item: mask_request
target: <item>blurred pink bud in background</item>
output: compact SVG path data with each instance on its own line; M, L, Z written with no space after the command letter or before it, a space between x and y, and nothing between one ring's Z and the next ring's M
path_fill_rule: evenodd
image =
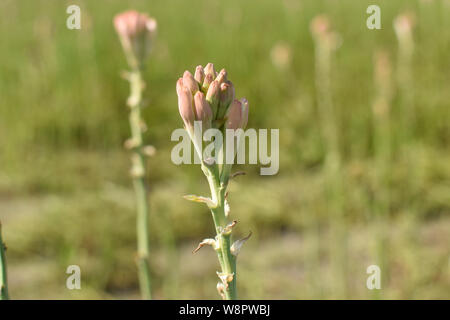
M114 25L115 29L118 34L129 64L132 69L135 69L141 67L151 50L155 34L156 34L157 24L156 20L143 13L132 10L117 14L114 19Z

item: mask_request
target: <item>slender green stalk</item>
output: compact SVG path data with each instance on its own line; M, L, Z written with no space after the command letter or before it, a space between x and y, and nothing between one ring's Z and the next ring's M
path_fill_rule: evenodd
M388 282L389 276L388 249L388 217L390 206L390 185L389 180L391 156L391 122L390 118L392 94L391 67L388 54L383 51L379 51L375 57L375 77L376 97L372 107L374 132L373 136L375 161L374 170L374 199L372 207L375 229L376 249L377 263L382 271L383 275L382 280L384 284ZM381 290L373 290L374 297L378 299L381 295Z
M411 15L407 14L402 14L397 17L394 22L394 29L396 33L398 41L398 49L397 62L398 66L397 71L397 79L400 97L400 120L399 141L401 145L409 142L414 131L416 116L416 112L414 104L414 86L412 70L414 53L413 26L413 19Z
M148 220L149 210L147 185L145 180L146 168L146 157L144 153L144 146L142 137L143 123L141 118L142 98L142 93L144 86L140 70L136 69L130 73L128 78L131 92L128 102L130 110L129 120L131 129L131 139L129 140L128 147L133 150L131 171L136 198L137 208L137 245L138 253L137 260L141 295L143 299L151 299L151 281L149 261L149 241Z
M219 175L219 169L217 165L202 165L202 169L208 180L211 191L211 198L216 205L210 207L216 231L216 244L215 248L221 268L222 281L223 287L223 297L227 300L233 300L237 299L236 274L236 257L232 254L231 249L232 242L231 237L231 226L233 226L233 222L228 221L225 212L225 197L228 181L228 175L225 181L221 181Z
M228 159L231 155L233 161L238 151L245 141L242 132L247 127L249 107L247 99L243 98L239 100L235 99L235 91L232 82L227 79L227 73L224 68L217 74L212 63L208 63L205 67L197 66L194 76L188 71L184 72L183 77L178 79L176 87L179 111L184 123L187 132L194 146L195 151L201 161L201 168L209 183L211 198L201 197L193 195L184 196L187 200L204 203L210 208L216 231L215 239L204 239L194 251L198 251L203 245L211 245L216 251L221 269L217 274L220 280L217 286L218 293L225 299L230 300L237 299L236 278L236 258L243 244L250 236L231 243L231 234L236 221L228 221L229 206L226 199L228 182L230 178L232 165ZM203 139L202 128L214 128L221 132L221 137L225 137L225 141L216 137L214 149L215 156L203 154ZM234 132L232 139L227 141L227 131Z
M6 247L4 243L3 244L1 229L1 222L0 224L0 300L8 300L9 298L8 289L7 276L7 272L6 253L5 255Z
M328 18L324 16L317 16L312 23L312 30L315 41L315 54L316 86L318 111L325 148L326 154L324 168L326 187L325 191L328 205L330 210L334 213L333 225L334 237L337 239L334 241L335 247L331 250L332 254L332 258L341 276L336 279L339 279L338 286L344 297L347 295L347 234L345 217L343 184L342 165L342 158L340 148L340 131L338 127L337 114L332 98L331 69L332 54L337 45L337 34L330 31Z
M142 78L141 71L150 52L157 27L157 21L144 13L140 13L134 10L130 10L120 13L114 17L113 23L121 43L128 63L132 71L125 75L130 84L130 95L128 101L128 105L130 109L129 121L131 129L131 137L124 146L133 151L131 172L136 196L137 212L137 261L141 294L143 299L151 299L151 281L149 261L149 241L148 220L149 210L147 185L145 180L146 170L146 155L151 155L152 151L152 147L143 145L142 133L145 127L143 120L141 119L142 97L142 92L144 88L144 82Z

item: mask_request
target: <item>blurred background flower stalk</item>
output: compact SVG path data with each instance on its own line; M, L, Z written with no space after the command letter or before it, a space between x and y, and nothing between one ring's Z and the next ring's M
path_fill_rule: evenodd
M345 206L345 188L342 164L341 143L341 134L338 113L333 102L332 71L333 53L338 49L341 44L341 38L339 34L332 30L329 18L325 15L318 15L311 22L310 26L315 46L315 74L316 96L320 130L322 135L324 150L325 148L324 174L326 187L324 197L327 205L331 213L330 218L333 222L333 231L337 240L331 256L332 262L339 271L339 284L336 288L335 294L346 296L347 292L347 287L348 271L347 273L348 252Z
M145 145L143 139L143 132L147 129L141 115L141 111L143 107L142 94L145 87L145 83L142 77L142 71L145 65L145 62L151 50L155 35L157 26L156 21L145 14L140 13L136 11L127 11L118 15L114 19L114 25L117 32L131 71L123 73L124 78L130 82L130 95L128 99L127 104L130 110L129 118L129 122L131 130L131 138L125 142L125 147L133 152L131 157L132 163L131 174L136 195L137 219L137 261L139 273L139 280L142 299L151 299L151 278L149 260L149 229L148 225L149 215L149 204L147 183L146 178L147 172L146 157L154 155L154 146Z
M413 31L415 22L413 14L406 12L398 15L394 20L393 26L398 42L397 65L397 81L399 89L400 101L400 108L399 110L402 116L399 124L401 127L398 143L403 146L408 143L408 141L414 132L416 120L416 111L414 105L414 91L412 67L414 54L414 44Z
M375 237L376 239L375 256L377 260L377 264L383 272L383 276L381 280L383 288L389 282L390 272L390 265L388 256L390 239L389 240L388 225L390 209L390 182L392 173L390 164L392 160L391 147L391 105L393 97L392 80L392 69L389 54L386 50L378 50L374 55L374 73L375 95L372 106L373 120L373 125L374 167L372 171L372 178L373 182L372 189L374 194L372 204L373 223L375 227ZM382 298L382 290L373 290L374 298Z

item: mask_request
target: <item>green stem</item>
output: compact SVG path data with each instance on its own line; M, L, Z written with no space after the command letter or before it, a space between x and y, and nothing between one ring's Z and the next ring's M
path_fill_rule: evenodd
M6 257L5 250L6 252L6 247L3 242L2 238L1 229L1 222L0 225L0 300L8 300L9 298L8 290L7 277L7 268Z
M318 110L326 154L325 158L324 169L326 185L326 193L329 210L334 212L334 236L336 240L332 249L332 259L341 276L339 278L339 290L345 298L347 294L347 234L345 216L345 211L344 186L342 182L344 178L342 171L342 156L340 148L340 138L339 123L337 120L337 111L333 102L332 94L331 75L331 66L333 49L328 42L318 38L316 45L316 80L317 100Z
M382 281L382 289L389 282L389 235L388 231L389 227L388 218L390 207L390 183L389 178L391 174L390 168L391 156L391 105L392 95L391 72L389 60L384 61L379 58L376 60L375 85L377 93L373 106L373 122L374 132L373 136L374 152L374 197L372 207L373 215L372 220L375 227L375 255L377 259L377 263L383 272ZM381 290L372 290L374 299L381 299L383 296Z
M399 130L400 134L400 144L402 145L408 143L413 133L416 119L416 112L414 104L414 89L412 71L411 73L412 68L414 49L413 39L410 33L399 38L398 61L398 83L400 95L400 104L401 116L400 120L401 130Z
M143 299L151 299L151 281L149 261L149 241L148 220L149 210L147 185L145 179L146 169L145 156L142 150L143 146L141 110L142 104L142 93L144 85L140 70L134 70L129 77L131 94L128 101L130 109L129 119L131 131L131 148L133 149L132 162L132 171L133 183L136 196L137 210L137 249L138 253L137 260L141 295Z
M232 280L225 285L224 295L224 299L229 300L233 300L237 299L236 272L236 257L231 252L231 233L223 232L229 223L225 214L225 195L228 181L228 178L221 180L219 177L219 170L217 164L209 167L202 165L202 169L208 180L210 187L213 201L217 204L211 211L216 231L217 250L216 250L221 268L221 274L232 275Z

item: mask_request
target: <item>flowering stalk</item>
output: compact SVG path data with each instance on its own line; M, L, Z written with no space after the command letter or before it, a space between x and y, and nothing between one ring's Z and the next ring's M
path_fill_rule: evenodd
M378 260L378 264L383 272L382 280L386 283L389 276L388 252L387 248L388 242L388 223L387 219L390 207L390 185L389 180L390 172L391 150L390 107L392 99L391 65L388 53L384 51L379 51L375 56L375 66L374 79L376 91L376 96L372 107L374 126L374 137L373 135L375 157L374 176L374 198L373 209L376 231L376 253ZM381 294L380 290L373 290L376 298L379 298Z
M224 152L224 148L227 144L226 138L222 143L218 142L219 150L216 150L215 158L204 158L202 151L202 136L195 128L198 124L204 129L214 128L222 132L222 137L226 136L225 132L230 129L234 130L245 129L247 124L249 107L248 102L245 98L235 101L235 90L231 81L227 80L227 73L223 68L218 74L215 70L213 64L209 63L205 68L197 66L194 76L187 70L177 82L176 89L178 97L179 112L196 151L201 161L201 168L208 181L211 194L210 198L191 195L184 197L188 200L205 203L211 211L216 233L215 239L204 239L194 251L194 253L206 245L211 245L216 251L221 269L217 274L220 280L217 285L217 289L222 298L228 300L237 299L236 271L236 259L241 247L248 237L232 243L232 231L237 221L229 219L229 206L227 200L227 189L231 173L232 164L227 160L227 152L233 152L230 157L234 159L237 150L242 142L240 135L231 139L235 139L234 150Z
M315 43L315 55L316 85L318 105L320 119L322 123L322 130L327 150L326 163L327 168L336 168L338 171L341 164L341 157L339 147L339 135L338 124L336 121L336 111L332 100L331 89L331 64L332 52L337 48L337 34L330 30L328 18L324 16L316 16L311 24L311 30Z
M125 147L133 152L131 159L132 163L131 174L136 195L137 211L137 259L141 296L145 299L151 299L151 279L149 261L149 243L148 220L149 211L148 194L148 190L145 178L146 172L146 156L150 156L154 151L153 147L144 145L142 136L145 126L141 116L142 102L142 94L145 84L142 78L142 70L146 59L150 51L153 38L156 31L156 21L145 14L141 14L135 11L127 11L116 16L114 20L114 25L119 37L131 71L124 76L130 82L130 95L127 102L130 109L129 120L131 131L131 138L126 141Z
M311 30L315 45L315 64L318 112L322 128L321 128L326 150L325 167L325 176L327 187L327 196L330 207L336 214L335 225L336 247L332 252L332 259L334 260L342 275L339 279L341 280L340 287L345 297L347 290L347 233L344 214L344 201L342 169L342 157L340 149L340 132L338 126L336 110L332 100L331 69L332 53L338 48L339 42L339 35L331 30L328 17L320 14L311 21Z
M401 135L400 139L403 144L406 141L412 133L414 128L415 115L414 104L414 94L412 68L414 49L414 41L413 37L414 19L411 14L405 13L396 17L394 21L394 30L399 43L397 60L398 64L397 77L401 98Z
M1 221L0 223L0 300L8 300L9 298L8 290L7 277L7 267L5 251L6 251L6 247L4 243L3 244L1 229Z

